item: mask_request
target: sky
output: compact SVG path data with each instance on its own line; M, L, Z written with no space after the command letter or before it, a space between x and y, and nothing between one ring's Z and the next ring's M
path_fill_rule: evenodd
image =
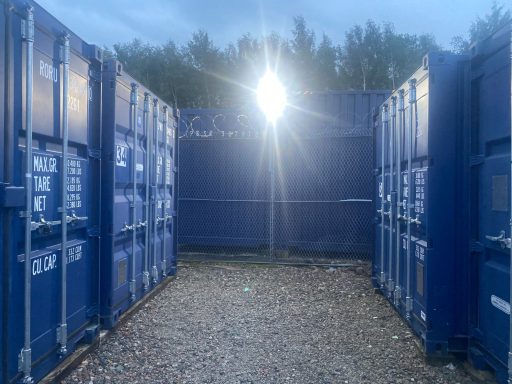
M356 24L364 24L369 18L379 23L392 21L397 32L414 34L431 33L444 48L449 48L451 38L456 35L466 35L471 23L478 16L482 17L490 11L493 0L214 0L149 0L143 1L114 0L38 0L41 5L87 42L101 46L112 47L115 43L132 41L135 37L152 44L163 44L170 39L179 45L185 45L195 31L202 29L206 31L216 46L223 48L248 31L255 37L274 31L290 39L294 16L303 16L309 28L314 30L318 41L325 32L337 45L343 42L346 31ZM510 4L504 0L499 4Z

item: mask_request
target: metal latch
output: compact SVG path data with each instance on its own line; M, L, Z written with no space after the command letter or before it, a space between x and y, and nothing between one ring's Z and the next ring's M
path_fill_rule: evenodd
M133 225L128 225L125 221L123 228L122 226L121 232L125 233L126 232L131 231L135 228L134 227Z
M38 222L31 222L31 231L33 231L37 230L42 233L47 233L51 232L52 228L52 226L61 224L61 221L46 221L44 218L43 214L40 214Z
M75 211L72 211L72 212L71 216L66 216L66 222L73 225L78 221L84 221L88 220L88 217L84 216L85 217L80 217L76 215Z
M163 218L159 216L157 216L156 219L157 226L158 225L162 222L166 221L166 218Z
M412 223L411 224L421 225L421 221L419 220L419 216L415 216L417 217L413 219L412 218L408 220Z
M148 222L139 220L138 224L136 225L136 229L138 229L145 228L147 224L147 223Z
M511 248L512 244L512 239L510 238L506 238L505 231L501 229L499 236L492 236L486 235L486 239L493 242L497 242L500 244L501 248Z

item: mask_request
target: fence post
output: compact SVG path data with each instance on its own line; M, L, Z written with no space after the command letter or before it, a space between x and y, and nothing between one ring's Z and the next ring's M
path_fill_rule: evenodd
M275 124L273 124L267 128L270 129L269 142L269 152L270 160L269 158L270 178L270 208L269 243L269 259L272 261L274 258L274 241L275 227L274 223L275 217L275 143L276 141Z

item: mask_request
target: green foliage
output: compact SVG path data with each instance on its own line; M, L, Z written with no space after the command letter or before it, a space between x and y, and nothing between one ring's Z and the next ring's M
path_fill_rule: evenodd
M333 90L339 88L339 77L338 73L340 52L339 47L335 47L332 42L332 41L327 35L323 34L322 39L315 54L314 61L316 76L316 87L311 87L320 90Z
M385 89L394 88L399 85L420 65L422 56L431 50L441 50L432 35L413 35L396 33L392 24L386 23L381 27L369 20L364 28L357 25L350 29L346 34L345 44L341 52L341 62L340 73L342 84L351 89Z
M303 17L294 17L294 28L292 31L293 38L290 42L291 53L294 60L295 78L294 86L298 89L313 89L316 85L316 77L315 58L316 54L315 43L315 32L307 28L306 23Z
M483 40L491 35L506 24L512 21L510 10L505 10L503 5L498 4L497 2L493 2L490 13L486 14L483 18L479 17L472 23L469 32L469 40L461 36L454 36L450 44L455 52L460 53L466 52L472 43Z
M309 28L304 18L299 16L295 18L290 40L285 39L275 32L258 39L247 33L223 50L216 46L206 31L200 30L193 34L191 40L184 46L178 47L171 41L161 46L153 46L136 39L128 43L116 44L114 48L117 59L124 63L126 70L167 102L177 101L179 107L213 108L218 107L240 107L254 102L258 80L267 69L274 70L291 95L309 91L352 89L390 89L399 84L419 66L422 55L431 49L440 49L431 35L412 35L396 33L392 24L379 25L369 20L364 27L356 25L347 32L343 46L336 46L328 36L323 34L318 44L314 31Z
M504 10L504 6L494 2L491 8L491 12L483 18L478 17L472 24L470 28L470 38L472 42L484 39L491 35L493 33L500 28L511 21L511 15L509 10Z

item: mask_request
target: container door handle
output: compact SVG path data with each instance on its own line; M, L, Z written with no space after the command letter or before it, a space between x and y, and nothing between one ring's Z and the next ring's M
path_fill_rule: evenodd
M409 220L411 223L412 224L421 225L421 220L420 220L418 215L413 219L414 218L409 218Z
M138 229L145 228L147 224L146 221L142 221L140 219L137 225L136 224L136 229Z
M124 225L121 230L121 232L125 233L126 232L131 231L135 228L134 227L133 225L129 225L126 223L124 223Z
M31 222L31 231L39 230L39 232L44 233L48 233L52 231L52 226L61 224L61 221L47 221L45 220L43 215L41 214L38 222Z
M511 248L512 244L512 239L510 238L505 237L505 230L501 230L498 236L492 236L488 235L487 234L486 239L490 241L499 243L502 249L503 248Z
M71 216L67 216L66 218L66 222L69 224L73 225L77 222L80 221L84 221L88 220L88 217L84 216L85 217L80 217L76 215L75 211L72 211L72 212Z

